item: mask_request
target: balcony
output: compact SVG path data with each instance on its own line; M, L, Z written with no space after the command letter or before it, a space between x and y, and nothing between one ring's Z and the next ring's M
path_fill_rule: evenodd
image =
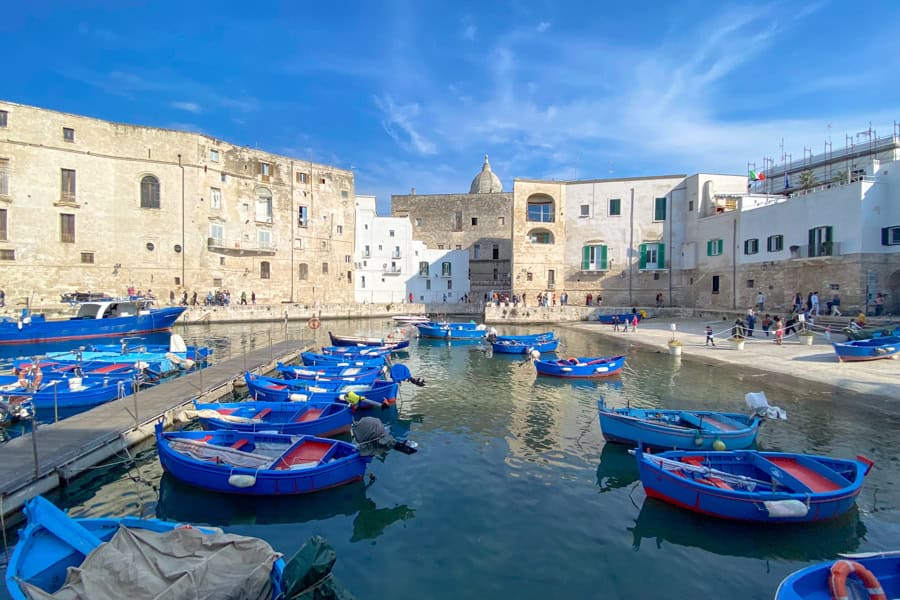
M823 242L818 244L813 244L793 245L789 247L790 257L792 259L821 258L824 257L838 257L842 255L840 242Z
M207 248L211 252L233 256L274 255L277 251L277 246L273 243L254 243L247 241L210 237L207 240Z
M400 275L402 270L400 266L385 266L383 270L383 275Z
M399 251L394 251L393 253L392 251L391 258L394 259L400 259L402 255L403 254Z

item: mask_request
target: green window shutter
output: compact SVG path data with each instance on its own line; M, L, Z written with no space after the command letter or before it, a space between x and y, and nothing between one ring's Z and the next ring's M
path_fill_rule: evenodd
M881 245L890 245L890 228L881 228Z
M812 249L815 245L815 229L810 229L808 232L808 244L810 249Z
M718 238L717 243L717 247L718 255L722 255L723 253L723 240Z
M666 198L655 198L655 220L660 221L664 221L666 218Z
M590 270L590 254L591 246L583 246L582 265L582 270Z
M657 268L664 269L665 267L665 244L658 244L658 259Z
M709 240L707 243L707 256L712 256L713 254L713 248L712 243L713 245L713 240Z
M608 246L604 245L600 247L600 269L605 271L608 267L607 266L607 247Z
M827 241L829 242L833 241L832 233L833 231L833 227L828 225L825 229L825 240L823 241Z
M646 244L640 244L640 258L639 269L645 269L647 260L647 251Z

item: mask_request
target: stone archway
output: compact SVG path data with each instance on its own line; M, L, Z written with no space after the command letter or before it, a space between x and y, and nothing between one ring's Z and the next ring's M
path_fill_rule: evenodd
M885 310L886 313L894 315L900 315L900 269L891 274L887 281L886 291L888 295Z

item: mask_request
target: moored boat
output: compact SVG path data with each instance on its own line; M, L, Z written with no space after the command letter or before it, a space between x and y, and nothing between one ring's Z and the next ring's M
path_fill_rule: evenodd
M535 360L534 364L538 374L542 375L569 378L595 378L613 375L622 370L625 360L625 356L614 356L612 357L574 357L563 359L546 361L542 360Z
M617 313L619 314L606 314L600 315L596 318L600 323L605 324L623 323L627 322L630 326L636 313ZM636 312L639 321L643 319L642 312Z
M460 322L456 323L444 322L415 323L421 337L453 340L454 339L468 339L477 340L485 337L486 333L486 327L472 322Z
M310 435L326 437L349 432L351 427L352 415L350 406L346 403L313 401L301 402L271 402L249 401L233 403L202 403L195 400L194 404L197 411L197 417L204 429L226 429L240 431L262 431L294 435Z
M338 336L329 331L329 337L333 346L380 346L389 347L394 351L404 349L409 347L409 340L401 333L392 333L385 337L379 338L355 336Z
M305 366L337 366L354 367L377 368L383 366L386 361L385 356L344 356L314 353L312 352L301 352L301 360Z
M842 343L836 342L832 344L837 357L840 362L853 362L892 358L896 358L900 352L900 337L890 336L883 336L862 340L856 340Z
M395 381L376 381L366 384L337 380L321 381L313 381L305 379L279 379L247 372L245 377L250 397L260 401L280 402L289 401L343 401L351 391L360 398L359 407L380 407L385 404L393 404L397 397L400 384Z
M305 435L298 438L288 435L228 430L163 432L162 424L157 423L156 430L159 459L165 471L186 483L218 492L254 495L285 495L310 493L361 480L371 457L364 457L352 443Z
M152 304L146 301L112 300L85 302L79 305L79 311L73 318L47 320L43 315L26 312L18 319L4 318L0 319L0 345L17 344L34 344L85 339L136 335L169 329L187 308L182 306L158 308L151 308Z
M775 600L832 600L836 598L900 598L900 551L842 555L840 559L810 566L792 573L781 582L775 594Z
M807 522L830 520L847 512L854 504L863 482L873 463L861 455L851 460L799 454L738 450L723 452L697 452L675 451L651 454L639 448L635 450L640 478L647 495L689 510L718 518L771 523Z
M526 341L510 340L499 340L491 343L493 352L507 354L526 354L534 349L540 352L555 352L558 347L560 341L558 338L554 339L539 339Z

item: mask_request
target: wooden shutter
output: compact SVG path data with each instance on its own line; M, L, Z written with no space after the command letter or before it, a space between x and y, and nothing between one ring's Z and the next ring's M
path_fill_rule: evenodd
M640 244L640 256L639 269L645 269L647 261L647 251L646 244Z
M712 256L713 252L712 248L713 240L709 240L707 243L707 256Z
M717 249L718 255L722 255L723 253L723 240L718 238L717 243Z
M665 244L658 244L658 258L657 267L661 269L665 269Z
M601 257L600 255L600 269L605 271L608 267L607 264L607 246L603 244L600 248Z
M584 246L582 256L582 270L586 271L590 269L590 256L591 246Z

